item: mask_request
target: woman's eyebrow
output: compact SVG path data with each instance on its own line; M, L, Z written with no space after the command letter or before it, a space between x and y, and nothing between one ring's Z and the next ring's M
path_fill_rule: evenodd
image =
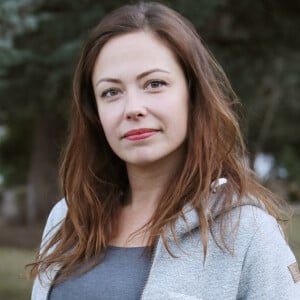
M142 74L137 75L136 79L139 80L148 75L155 72L161 72L170 74L168 73L171 73L163 69L157 68L153 69L151 69L141 73ZM109 82L121 84L121 80L116 78L107 77L99 79L96 83L96 87L97 86L102 82Z
M120 84L121 82L121 80L115 78L111 78L107 77L108 78L103 78L97 81L95 86L97 86L102 82L109 82L116 83Z
M138 80L142 79L141 78L145 77L150 74L156 72L171 73L167 71L159 68L154 68L156 69L152 69L144 72L140 74L135 78Z

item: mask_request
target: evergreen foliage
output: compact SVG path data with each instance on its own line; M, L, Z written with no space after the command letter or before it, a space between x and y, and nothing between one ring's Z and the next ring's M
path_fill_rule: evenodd
M223 66L246 109L249 122L247 128L247 142L252 160L258 152L267 152L276 157L276 165L287 168L290 180L300 180L299 166L300 162L300 127L299 123L300 111L299 95L300 91L300 41L298 31L300 27L300 2L291 0L281 1L263 0L259 1L243 0L175 0L162 2L177 10L191 20L209 47ZM53 161L57 160L63 134L65 130L71 92L71 80L76 62L83 42L90 29L109 11L129 1L67 0L1 0L0 5L0 125L6 128L7 134L0 141L0 173L5 175L5 185L16 185L27 181L33 158L32 153L36 138L35 133L37 125L41 127L41 119L60 133L51 141L55 154Z

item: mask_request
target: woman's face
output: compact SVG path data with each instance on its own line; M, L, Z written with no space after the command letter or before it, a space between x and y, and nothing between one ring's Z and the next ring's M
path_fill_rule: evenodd
M100 119L107 141L114 152L128 165L145 166L166 159L174 160L174 163L184 155L183 146L187 134L188 106L189 97L187 84L182 70L171 51L154 35L141 31L116 37L107 42L100 52L95 64L92 79Z

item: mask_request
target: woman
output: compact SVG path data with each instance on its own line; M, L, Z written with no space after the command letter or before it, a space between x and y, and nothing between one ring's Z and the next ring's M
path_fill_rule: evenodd
M285 241L278 224L282 206L275 196L256 182L245 165L245 150L235 112L237 99L221 69L202 44L195 30L188 21L169 8L157 3L141 3L122 7L104 18L90 35L78 64L74 80L74 101L71 134L62 166L62 175L65 198L54 207L47 222L40 252L32 270L32 276L39 276L33 287L32 299L44 300L73 299L296 299L300 288L295 258Z

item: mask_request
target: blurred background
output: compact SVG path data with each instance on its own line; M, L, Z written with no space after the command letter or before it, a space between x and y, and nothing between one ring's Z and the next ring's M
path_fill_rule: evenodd
M33 260L34 252L38 245L43 227L50 209L60 197L58 173L58 163L66 139L71 97L71 84L73 72L83 43L90 29L109 11L130 1L80 0L0 0L0 299L29 299L31 282L24 279L24 265ZM300 2L291 0L280 1L272 0L176 0L170 1L159 1L177 10L192 21L208 47L222 65L245 108L244 133L249 152L249 163L257 173L264 184L289 201L295 213L288 228L290 243L299 261L300 257L300 101Z

